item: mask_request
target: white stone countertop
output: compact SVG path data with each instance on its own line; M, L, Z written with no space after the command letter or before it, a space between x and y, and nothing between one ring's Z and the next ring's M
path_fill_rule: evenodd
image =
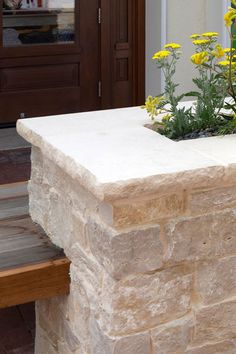
M165 185L173 184L173 180L178 184L204 183L202 179L223 178L227 167L236 163L236 135L207 138L177 142L172 141L143 126L151 122L146 112L138 107L120 109L53 116L18 120L17 125L17 132L33 145L39 147L48 158L53 160L63 169L74 178L78 179L82 185L101 199L116 199L120 197L121 193L136 196L141 193L152 193ZM194 172L194 183L191 176Z

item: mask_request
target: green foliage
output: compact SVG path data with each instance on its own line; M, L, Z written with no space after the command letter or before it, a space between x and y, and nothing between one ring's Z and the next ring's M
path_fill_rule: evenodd
M179 85L174 81L174 77L176 70L176 65L181 56L180 45L175 43L167 44L163 50L154 54L153 59L156 60L157 68L162 70L165 80L164 94L155 97L149 96L146 101L144 106L152 120L164 113L164 117L155 123L156 130L160 133L172 139L184 138L191 133L197 134L206 131L210 131L213 135L222 134L226 134L236 131L236 96L235 92L236 82L236 64L234 61L236 57L236 50L231 49L225 50L217 42L217 38L218 34L214 32L210 32L200 35L196 34L191 36L195 49L195 53L191 57L191 61L195 66L197 74L193 81L197 90L178 95L176 94L176 90ZM190 109L181 108L180 101L183 99L190 96L196 99L194 106ZM222 107L234 113L235 116L227 117L222 114ZM226 96L231 96L232 102L225 103Z
M230 117L229 117L224 120L224 125L223 123L221 127L219 127L218 133L221 135L231 134L235 134L236 132L236 116L234 115Z
M185 135L190 133L194 131L193 118L191 114L191 110L186 110L183 108L181 108L176 110L172 119L167 119L163 118L161 123L157 124L157 131L166 136L172 139L176 139L180 137L184 137Z

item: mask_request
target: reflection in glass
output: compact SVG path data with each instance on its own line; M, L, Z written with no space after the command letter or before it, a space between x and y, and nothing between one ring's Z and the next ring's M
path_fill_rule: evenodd
M75 32L74 0L3 0L3 47L9 47L27 45L59 43L69 43L74 42Z

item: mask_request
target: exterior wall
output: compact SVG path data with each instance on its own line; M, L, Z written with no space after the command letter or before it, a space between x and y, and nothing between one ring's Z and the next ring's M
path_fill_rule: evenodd
M153 0L147 0L146 3L146 94L156 95L161 93L161 75L160 71L156 69L155 63L152 60L153 53L157 52L157 49L161 47L161 36L162 28L161 12L162 10L161 1Z
M236 202L235 167L227 170L219 168L210 177L206 169L197 178L194 171L190 171L185 183L181 185L173 179L171 185L151 195L142 193L134 198L127 198L120 194L120 199L106 202L100 201L46 157L42 155L38 148L33 148L32 163L32 175L30 185L30 212L33 219L43 227L54 243L63 248L71 261L71 289L70 296L37 302L37 325L36 354L161 354L183 353L188 354L209 354L218 353L231 354L236 352L235 334L236 330L236 245L235 240L236 218Z
M155 69L151 59L151 54L161 48L162 42L176 42L181 44L183 53L176 75L176 80L180 85L180 92L186 92L194 87L191 80L194 75L194 69L189 59L194 50L188 35L195 33L201 33L207 31L215 31L221 34L219 40L225 44L225 37L223 21L223 14L227 6L227 0L165 0L147 0L147 46L146 69L147 80L146 83L146 93L155 95L161 91L161 84L160 75L155 73ZM161 16L161 9L166 3L166 22ZM166 38L163 38L164 34L160 35L160 31L164 32L166 26ZM161 27L161 22L163 23Z

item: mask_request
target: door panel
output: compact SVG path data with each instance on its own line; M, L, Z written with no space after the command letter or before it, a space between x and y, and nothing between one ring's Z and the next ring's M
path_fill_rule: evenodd
M53 3L72 4L74 0L33 0L38 4L47 4L48 8L16 9L4 9L1 18L3 25L0 55L0 123L14 123L20 116L31 117L91 110L100 108L100 100L97 89L99 77L99 69L100 65L99 58L99 27L97 19L98 0L75 0L75 9L64 10L59 8L55 9ZM4 0L8 5L13 0ZM23 4L27 4L27 0L23 0Z
M145 87L144 83L145 79L144 71L145 65L145 0L101 0L104 15L101 29L102 37L101 48L102 52L101 59L103 91L102 104L103 108L121 107L137 105L144 102L145 92Z
M10 120L9 117L15 117L20 118L20 114L24 114L26 118L29 117L45 116L49 115L62 114L77 112L80 110L80 89L68 87L66 90L63 88L46 89L34 91L33 90L2 93L1 96L1 123L9 123Z
M67 64L63 65L47 65L33 66L13 68L8 68L2 69L1 87L1 91L31 90L49 88L70 87L74 87L78 86L79 78L79 64Z

